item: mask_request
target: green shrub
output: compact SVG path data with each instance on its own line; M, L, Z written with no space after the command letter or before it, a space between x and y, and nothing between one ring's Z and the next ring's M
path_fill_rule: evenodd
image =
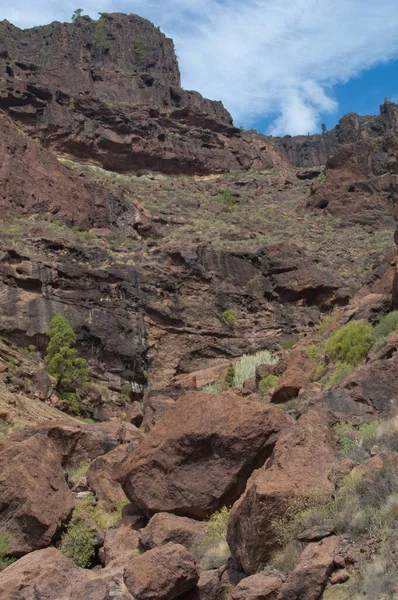
M226 506L212 515L205 526L206 530L205 536L196 544L192 550L200 565L202 570L216 569L226 562L230 556L229 548L226 539L228 522L230 511Z
M274 375L270 374L262 378L258 386L258 390L261 396L267 393L268 391L276 386L280 378L279 376Z
M6 532L0 535L0 568L3 568L13 563L16 559L10 556L10 552L8 540L8 534Z
M318 345L313 344L303 348L304 351L308 358L318 361L323 357L323 348Z
M59 389L69 391L69 389L88 382L90 380L88 364L85 359L78 358L75 347L76 343L76 336L66 317L59 314L51 320L48 334L50 339L45 358L48 373L57 379Z
M106 40L105 34L104 23L102 19L99 19L99 20L96 25L94 36L94 40L93 43L95 48L101 48L105 46Z
M235 200L232 192L230 189L226 189L223 193L223 198L222 202L227 206L234 206L235 204Z
M237 320L236 314L234 310L230 309L231 310L224 311L222 314L221 318L224 324L228 326L232 327L236 324Z
M358 321L354 321L341 327L329 337L325 345L325 350L334 360L354 366L358 366L366 356L372 344L372 329L370 325L366 323Z
M63 534L61 549L66 556L74 561L77 566L84 568L88 568L91 564L95 554L95 524L89 519L78 515L74 515L71 520L64 535Z
M386 315L381 318L378 324L374 327L373 331L375 340L379 341L385 338L392 332L398 330L398 311L392 311Z
M62 392L60 395L62 399L67 401L68 405L68 407L67 412L72 415L75 416L80 416L80 405L75 392Z
M254 378L255 376L256 367L261 364L267 364L274 365L279 359L268 350L262 350L251 355L242 355L239 361L236 362L235 367L235 376L234 387L241 388L245 380Z
M330 330L336 319L336 317L329 315L330 316L325 316L319 326L319 333L323 336Z
M279 343L283 350L290 350L297 342L297 338L293 336L289 336L291 337L284 337L279 340Z
M233 388L234 384L235 376L235 369L232 363L233 362L230 362L228 368L226 376L225 383L227 388Z
M76 468L72 469L69 473L69 481L70 481L74 483L78 482L81 478L85 477L87 473L91 463L88 461L82 461Z
M354 368L352 365L341 362L338 362L335 367L331 376L327 380L325 384L325 388L330 388L336 385L346 377L352 372Z
M216 383L209 384L205 386L201 389L202 392L210 394L214 394L216 395L221 393L226 390L225 389L225 384L220 382L216 382Z

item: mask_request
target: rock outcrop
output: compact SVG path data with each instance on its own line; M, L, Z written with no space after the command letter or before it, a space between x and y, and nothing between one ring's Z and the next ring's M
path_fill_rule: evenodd
M328 478L335 460L334 443L328 423L324 415L313 411L302 416L295 425L280 435L272 455L261 469L255 471L249 480L245 492L232 508L228 528L228 542L233 556L239 566L248 574L252 574L267 563L271 556L278 548L278 536L273 523L283 516L289 503L314 496L328 499L332 492L332 486Z
M278 435L283 429L291 427L294 421L281 410L244 399L227 392L217 396L201 393L189 392L178 400L135 451L122 463L120 477L127 497L150 515L159 512L169 512L182 516L204 518L223 506L235 501L244 489L247 479L254 470L263 464L270 455Z
M172 173L207 173L245 169L261 165L271 167L284 161L265 139L242 132L232 124L232 119L221 103L207 100L196 92L181 89L180 75L172 41L146 20L134 15L103 13L98 22L84 16L71 23L53 23L47 26L22 31L5 21L1 23L0 52L0 106L48 148L84 159L95 161L108 169L123 171L147 169Z

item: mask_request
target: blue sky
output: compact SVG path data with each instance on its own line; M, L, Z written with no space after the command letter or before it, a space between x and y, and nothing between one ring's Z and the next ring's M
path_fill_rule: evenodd
M212 99L221 100L233 116L236 124L275 135L296 134L319 131L322 121L332 128L343 114L354 111L360 114L375 114L385 96L398 100L398 19L397 0L287 0L87 0L63 0L43 0L39 3L28 3L24 0L15 0L0 9L0 19L5 18L23 28L59 20L68 20L76 7L82 7L85 13L97 19L98 11L136 13L148 18L174 39L181 69L183 87L196 90Z

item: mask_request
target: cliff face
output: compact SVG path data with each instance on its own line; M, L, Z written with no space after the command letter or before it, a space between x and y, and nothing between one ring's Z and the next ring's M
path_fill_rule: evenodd
M280 164L283 160L270 144L259 138L254 140L233 126L231 117L221 103L204 99L199 93L183 90L180 85L180 75L172 41L146 20L137 15L104 14L98 22L81 16L73 23L56 23L23 31L6 22L0 23L0 106L23 125L24 129L51 149L98 162L107 168L128 171L145 168L174 173L207 173L246 169L255 166Z
M396 131L397 125L398 107L392 103L386 103L380 106L380 116L360 116L354 113L345 114L335 127L321 135L294 136L287 135L281 138L266 137L267 143L270 143L296 167L312 167L326 164L328 160L341 145L357 143L362 140L371 140Z

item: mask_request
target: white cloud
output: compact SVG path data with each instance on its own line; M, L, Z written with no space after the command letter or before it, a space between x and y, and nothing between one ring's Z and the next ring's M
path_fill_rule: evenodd
M365 69L398 56L398 13L395 0L279 0L97 0L81 1L82 6L93 18L101 11L135 12L150 19L175 40L184 88L199 90L204 96L214 99L221 99L234 116L235 122L247 125L263 117L273 116L271 131L274 135L289 133L293 135L319 129L320 114L333 113L338 109L331 91L334 84L347 81ZM67 20L77 6L76 1L43 0L37 10L27 10L25 0L15 0L1 14L19 26L30 26L54 20Z

